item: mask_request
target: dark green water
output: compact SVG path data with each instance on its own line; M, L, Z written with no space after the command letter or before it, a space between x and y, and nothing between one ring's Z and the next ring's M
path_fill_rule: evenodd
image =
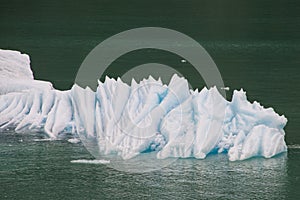
M90 155L81 144L72 144L65 141L37 142L33 140L42 137L35 134L20 135L8 132L0 134L0 176L1 184L0 191L1 199L181 199L296 199L300 196L299 185L300 174L299 169L300 159L299 161L300 145L290 148L288 154L283 154L271 159L256 158L240 162L229 162L225 154L208 156L205 160L187 159L180 159L171 165L160 170L148 173L134 174L117 171L104 165L82 164L69 163L71 160L84 159L91 159Z
M210 54L218 66L226 86L235 89L244 88L250 100L257 100L267 107L272 106L279 114L285 114L289 121L286 129L286 140L288 144L300 144L300 31L300 5L298 1L275 0L231 1L204 1L192 0L187 2L182 0L166 1L153 0L143 1L138 0L132 1L73 1L40 1L0 0L0 48L21 50L31 56L32 66L36 79L50 80L57 89L69 89L72 85L79 66L89 51L106 38L125 30L147 26L163 27L173 29L186 34L198 41ZM18 199L58 199L67 198L71 199L136 198L219 198L223 199L244 198L297 199L299 182L299 148L290 149L288 155L268 160L256 159L244 162L229 163L221 156L204 161L188 160L180 160L177 165L153 173L136 175L119 172L102 165L71 164L69 160L90 157L80 145L74 145L63 142L33 142L30 138L36 136L27 136L3 134L0 141L0 192L1 198ZM180 62L180 58L165 52L150 50L144 50L126 54L113 63L107 74L113 77L119 76L131 67L142 63L157 62L169 65L177 69L186 76L192 85L201 88L205 85L199 76L195 76L188 63L184 64ZM24 142L18 142L21 137L25 137ZM228 91L229 97L232 91Z

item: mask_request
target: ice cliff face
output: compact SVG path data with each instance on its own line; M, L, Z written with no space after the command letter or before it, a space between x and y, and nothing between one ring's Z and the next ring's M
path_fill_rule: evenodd
M285 116L280 116L271 108L266 109L256 102L251 103L246 99L246 94L243 90L235 91L230 102L223 98L215 87L209 89L204 88L200 91L189 91L187 80L174 75L169 84L165 85L159 80L154 80L151 76L137 84L133 79L130 86L117 79L106 78L104 83L100 82L96 92L74 85L70 91L60 91L53 89L51 83L34 80L30 68L28 56L17 52L0 50L0 131L9 128L14 128L16 132L37 131L44 131L51 138L61 137L65 133L71 133L79 136L83 143L93 142L91 151L95 151L101 155L118 155L125 159L130 159L142 153L155 152L158 159L177 157L183 158L192 157L203 159L210 153L227 153L230 160L242 160L257 156L269 158L287 150L284 138L285 133L283 129L287 122Z

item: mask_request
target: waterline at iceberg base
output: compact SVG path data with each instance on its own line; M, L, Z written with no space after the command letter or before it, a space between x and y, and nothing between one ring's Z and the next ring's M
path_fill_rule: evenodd
M264 108L257 102L251 103L247 100L246 93L242 90L234 91L231 102L224 99L215 86L208 89L204 87L201 91L189 89L187 80L174 75L168 85L164 85L161 81L150 77L138 83L133 80L130 86L125 83L120 79L115 80L107 77L103 83L99 82L96 93L88 88L82 88L75 84L70 90L60 91L53 88L51 83L43 81L34 80L30 67L30 61L28 56L15 51L0 50L0 132L12 128L17 132L25 132L29 131L45 132L51 139L64 138L66 132L80 138L83 143L93 143L91 151L95 154L112 156L117 155L124 159L132 159L138 155L150 153L158 159L173 158L186 158L191 157L203 159L210 153L227 153L230 161L243 160L258 156L269 158L286 151L287 147L284 138L284 128L287 122L286 118L277 114L272 108Z

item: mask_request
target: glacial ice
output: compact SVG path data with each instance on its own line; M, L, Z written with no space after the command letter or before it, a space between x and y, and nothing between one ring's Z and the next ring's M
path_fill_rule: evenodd
M225 100L216 87L208 88L204 87L201 91L189 89L187 80L174 75L169 84L165 85L160 80L156 80L150 77L138 83L133 79L131 85L124 84L121 79L106 78L104 83L99 82L96 93L89 88L82 88L75 84L70 90L60 91L53 88L51 83L43 81L34 80L30 67L29 56L15 51L0 50L0 131L13 128L16 132L37 131L43 131L52 139L64 137L65 133L72 133L82 141L89 150L100 155L117 155L125 159L129 159L143 153L155 152L158 159L173 157L178 158L186 158L191 157L203 159L210 153L227 153L230 161L242 160L258 156L269 158L287 150L284 138L285 134L284 128L287 122L286 118L277 114L272 108L265 108L257 102L251 103L247 100L246 93L242 90L235 90L231 101ZM75 139L69 142L79 142Z

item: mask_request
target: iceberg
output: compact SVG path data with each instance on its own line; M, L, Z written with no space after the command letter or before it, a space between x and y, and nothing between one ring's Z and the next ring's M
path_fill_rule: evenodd
M96 93L89 88L82 88L75 84L70 90L60 91L53 88L50 82L34 80L30 65L29 56L16 51L0 50L0 132L7 129L13 129L17 132L35 131L44 132L52 139L63 138L70 133L81 140L92 154L97 158L97 155L118 156L126 160L133 158L141 154L154 153L157 159L174 158L191 158L204 159L208 154L219 153L226 153L230 161L243 160L253 157L260 157L269 158L288 150L284 139L285 133L284 128L287 122L286 118L277 114L272 108L265 108L257 102L250 103L247 99L246 94L242 89L233 93L232 100L228 101L221 95L216 87L190 90L186 79L175 74L168 85L163 84L160 79L156 80L150 76L138 83L134 79L129 86L119 78L115 79L107 77L103 83L99 81ZM77 138L69 142L78 143Z

